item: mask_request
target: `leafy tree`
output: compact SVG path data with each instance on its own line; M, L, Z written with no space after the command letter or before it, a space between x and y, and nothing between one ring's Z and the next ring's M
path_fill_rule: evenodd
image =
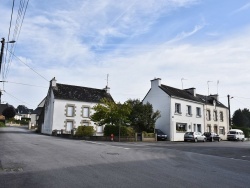
M91 116L91 120L95 122L96 122L96 124L100 126L106 124L119 126L117 125L124 125L128 124L128 117L130 113L131 109L130 105L126 103L123 104L119 103L117 103L117 104L113 101L105 98L100 101L102 102L98 104L93 107L93 108L95 111L95 113Z
M14 107L12 106L8 106L10 107L5 108L2 113L3 117L4 115L6 119L8 119L12 118L16 115L16 111Z
M234 126L241 127L246 127L250 128L250 113L249 109L246 109L246 108L242 110L240 109L236 110L233 115L232 120Z
M131 105L132 110L129 116L129 119L131 123L131 125L134 129L134 130L138 132L147 131L153 131L155 124L156 120L160 117L160 111L157 110L155 113L153 110L153 108L151 104L147 102L148 103L144 104L138 99L136 99L134 100L130 99L126 102Z

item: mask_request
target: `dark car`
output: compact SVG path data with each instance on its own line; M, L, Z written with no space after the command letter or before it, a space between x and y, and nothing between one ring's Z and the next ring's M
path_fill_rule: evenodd
M218 134L211 132L204 132L204 134L202 135L206 136L207 141L212 141L210 142L216 141L220 142L222 140Z
M185 143L187 141L191 141L196 142L201 141L205 142L206 141L206 137L204 135L203 136L201 132L186 132L184 135L184 139Z
M157 135L157 141L164 140L164 141L167 140L167 134L163 133L160 129L155 129L155 131Z

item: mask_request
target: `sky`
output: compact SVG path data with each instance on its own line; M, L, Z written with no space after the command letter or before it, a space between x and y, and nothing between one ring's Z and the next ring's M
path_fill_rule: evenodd
M108 84L112 96L116 102L124 102L129 99L143 99L151 86L150 80L160 77L162 84L181 89L195 87L197 93L204 95L218 93L220 102L228 106L228 94L230 97L231 113L238 109L250 108L250 0L130 0L123 1L111 0L62 0L58 1L46 0L41 1L31 0L15 0L12 14L13 1L1 1L0 6L1 17L0 28L0 37L7 41L16 40L15 44L5 43L4 55L0 77L2 82L0 87L3 93L1 100L14 106L23 105L34 110L47 94L50 80L55 77L58 83L102 89Z

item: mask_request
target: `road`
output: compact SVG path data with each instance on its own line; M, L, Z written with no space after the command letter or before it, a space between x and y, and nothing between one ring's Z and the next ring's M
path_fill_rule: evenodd
M5 128L0 128L0 188L9 188L22 187L29 188L58 187L62 188L71 187L156 187L205 187L216 187L221 188L240 187L244 188L249 187L250 165L250 142L227 142L199 143L169 142L143 143L91 142L87 141L64 139L55 137L36 134L28 130L24 127L7 127Z

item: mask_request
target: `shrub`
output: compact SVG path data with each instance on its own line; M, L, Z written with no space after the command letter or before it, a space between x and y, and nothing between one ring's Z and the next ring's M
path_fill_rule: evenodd
M0 122L0 127L5 127L5 123L4 122Z
M109 135L114 134L116 136L118 136L119 134L119 126L111 125L106 125L104 129L104 136L111 136ZM121 126L120 125L120 136L134 136L134 131L131 127Z
M94 132L93 126L79 126L76 131L75 135L78 136L93 136Z
M144 131L142 132L145 138L154 138L155 137L155 133L148 133Z

